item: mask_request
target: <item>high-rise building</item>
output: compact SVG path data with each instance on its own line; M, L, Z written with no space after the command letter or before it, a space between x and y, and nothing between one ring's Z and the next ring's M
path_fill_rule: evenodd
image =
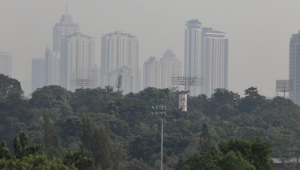
M186 23L187 27L185 31L185 76L203 78L203 86L189 86L189 94L193 96L201 94L206 94L209 98L216 88L228 88L228 43L227 34L222 32L213 30L212 28L202 28L202 24L197 20L191 20Z
M114 77L113 75L122 74L122 85L121 89L124 94L131 92L137 92L140 90L141 82L141 78L140 71L138 66L139 62L139 45L138 40L135 36L118 31L113 33L107 34L102 36L101 53L101 74L103 74L104 80L102 83L102 86L115 86L118 76ZM127 84L127 86L124 85Z
M75 89L82 88L94 88L95 82L95 47L94 38L87 36L78 32L73 34L63 37L61 43L61 85L68 90L74 91Z
M289 48L289 80L291 81L292 87L290 90L289 94L289 98L295 103L299 105L300 105L300 49L300 32L299 30L298 34L293 34L290 39Z
M101 68L96 66L95 67L94 75L95 73L94 77L95 75L95 87L101 87L101 83L103 80L103 78L101 72Z
M182 76L181 69L181 64L176 57L172 50L168 49L160 60L161 72L161 88L168 88L172 87L171 81L171 77L180 76Z
M12 60L11 55L8 55L10 54L4 52L0 52L0 74L2 74L6 75L10 77L12 76Z
M203 73L201 72L202 56L202 23L197 20L191 20L186 22L187 29L186 27L185 32L185 57L184 72L184 76L192 77L196 77L200 78L203 77ZM201 94L201 87L197 86L189 86L189 94L192 96L196 96L200 94Z
M29 97L30 99L31 93L31 89L32 91L31 86L31 80L29 79L25 79L27 80L22 80L21 83L22 90L24 91L24 95L25 97Z
M63 15L62 16L60 22L55 24L55 25L53 28L53 51L55 52L62 51L60 50L61 46L61 38L68 35L73 34L77 32L79 32L79 28L77 24L73 23L72 16L66 11L67 12Z
M227 34L219 31L216 31L211 28L202 28L203 30L203 48L202 67L201 65L203 76L204 81L203 86L203 93L210 97L213 92L214 94L214 90L218 88L223 88L227 89L228 87L228 39L226 38Z
M42 88L45 84L45 59L43 58L36 58L32 59L32 74L31 91L33 92L38 88Z
M143 87L145 88L150 87L161 88L161 81L166 81L161 79L161 66L159 61L157 61L155 57L151 57L144 63L143 70Z
M60 85L61 63L61 56L60 52L51 52L49 48L47 48L45 52L45 85Z

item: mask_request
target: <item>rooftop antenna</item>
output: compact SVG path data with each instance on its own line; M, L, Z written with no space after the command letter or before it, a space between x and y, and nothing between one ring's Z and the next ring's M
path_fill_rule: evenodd
M68 2L66 2L66 14L68 14Z

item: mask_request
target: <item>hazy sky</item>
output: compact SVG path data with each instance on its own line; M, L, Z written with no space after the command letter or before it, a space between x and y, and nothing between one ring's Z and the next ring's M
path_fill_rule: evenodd
M72 16L74 22L78 24L82 33L94 37L96 41L96 57L97 65L100 65L101 43L101 35L116 31L122 31L137 36L140 44L140 69L149 56L155 56L160 59L169 46L183 63L184 55L184 37L185 21L192 19L198 19L204 26L228 33L229 43L229 90L243 94L245 89L251 86L257 87L262 94L268 96L275 96L275 79L288 79L288 57L289 41L291 34L296 33L300 30L300 0L294 0L67 0L0 0L0 51L11 53L13 60L13 77L22 81L31 78L31 59L43 57L45 49L48 45L52 50L52 29L55 23L59 22L62 14L65 13L65 3L69 3L69 12Z

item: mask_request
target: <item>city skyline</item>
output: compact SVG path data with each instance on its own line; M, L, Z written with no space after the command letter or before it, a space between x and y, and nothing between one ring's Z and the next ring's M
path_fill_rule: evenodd
M117 3L111 2L104 3L104 2L84 4L78 1L70 3L70 12L74 18L74 21L80 25L83 32L94 37L97 41L96 54L97 66L99 64L101 48L99 42L101 35L116 30L121 30L124 32L130 32L138 37L140 42L140 52L142 57L139 65L146 60L145 56L158 56L164 52L166 48L171 47L177 55L181 62L183 61L183 40L184 22L190 19L199 19L200 22L228 33L230 40L229 85L229 89L243 95L243 91L248 87L253 86L257 87L260 92L269 96L274 96L275 92L275 79L288 79L288 43L291 33L299 31L300 25L292 16L297 16L296 10L289 10L287 13L286 9L293 9L297 2L293 5L289 4L277 13L274 12L277 7L281 7L282 3L277 1L271 4L264 2L253 1L244 3L232 1L225 2L189 1L190 4L179 2L174 2L171 5L174 10L170 10L168 14L164 13L164 8L169 2L160 2L161 6L158 6L155 11L156 17L149 9L155 6L151 4L129 1L140 7L140 10L135 9L118 18L112 14L112 21L119 21L117 22L108 22L103 15L97 14L98 18L96 23L91 20L92 16L95 16L97 5L102 4L101 9L101 13L107 12L106 8L109 9ZM54 1L50 2L26 2L12 1L3 3L0 20L3 20L3 32L1 36L4 41L0 42L1 47L0 51L5 51L11 53L13 60L13 77L18 78L20 81L29 79L31 58L42 57L44 53L44 49L48 44L51 49L51 35L53 23L56 23L64 12L65 2ZM221 9L217 6L211 10L212 16L204 15L208 10L204 9L200 4L205 4L209 6L217 5L225 7ZM233 8L242 14L239 16L235 16L228 12ZM19 31L15 31L19 27L13 27L14 23L22 24L24 27ZM20 4L15 6L14 14L6 10L15 4ZM184 12L171 17L177 9ZM132 16L135 24L129 20L125 20L127 16ZM39 20L32 14L38 14L44 20ZM255 13L250 12L251 7L257 7ZM24 40L32 42L30 46L26 46ZM90 14L82 13L89 7ZM138 16L132 15L138 11L142 14ZM161 26L156 32L153 28L159 25ZM222 13L222 16L212 13L217 11L220 10L218 14ZM31 5L33 9L29 12L24 10L30 8ZM11 20L5 20L5 16L10 16ZM121 3L120 6L124 5L128 7L127 3ZM145 23L149 23L148 28L144 27ZM149 12L149 15L142 12L143 10ZM167 21L169 21L167 25L161 25ZM153 43L159 37L160 41ZM235 3L232 8L228 5ZM32 34L33 30L38 37ZM26 35L31 35L31 38L27 38ZM18 36L18 42L14 39ZM199 10L195 11L196 5ZM158 2L153 2L153 4L158 4ZM80 7L84 11L79 11ZM192 10L187 10L188 6ZM18 16L23 20L18 20ZM22 71L17 69L22 67ZM13 35L8 38L7 35ZM272 26L272 30L268 29ZM13 41L14 46L11 45Z

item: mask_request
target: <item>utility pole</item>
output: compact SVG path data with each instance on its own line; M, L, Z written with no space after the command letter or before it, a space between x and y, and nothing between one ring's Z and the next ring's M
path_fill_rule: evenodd
M160 106L152 106L152 108L153 112L152 113L151 111L152 115L156 115L160 117L161 119L161 168L159 169L163 170L163 127L164 123L163 123L166 116L166 110L167 112L166 106L162 105L158 105Z

